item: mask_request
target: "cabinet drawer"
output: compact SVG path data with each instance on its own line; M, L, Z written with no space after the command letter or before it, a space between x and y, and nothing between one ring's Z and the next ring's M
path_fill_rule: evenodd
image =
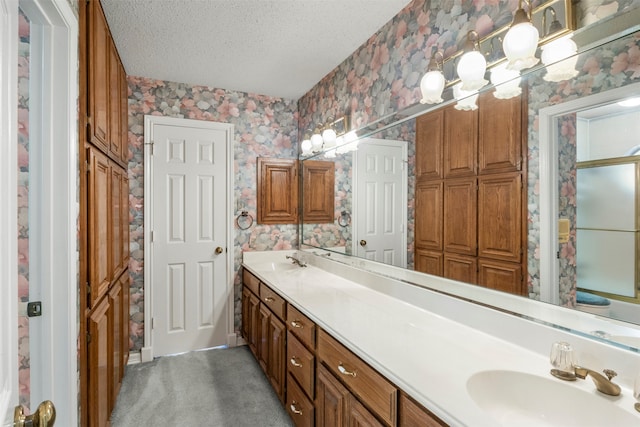
M260 298L263 303L271 309L271 310L279 319L284 321L285 317L286 305L284 299L274 292L267 286L263 282L260 287Z
M260 295L259 289L260 285L260 283L259 279L252 274L247 270L243 268L243 284L246 286L253 292L257 295Z
M314 373L315 361L315 356L305 348L295 336L289 331L287 334L287 370L298 382L303 390L310 398L314 398L315 377Z
M397 389L382 376L342 345L322 330L318 330L318 338L317 357L322 362L327 365L330 370L367 406L389 425L396 425L397 413Z
M314 406L311 400L310 401L290 374L287 378L287 390L286 409L295 425L298 427L310 427L314 425L315 416L314 411Z
M316 328L314 323L307 317L290 304L287 306L287 327L304 345L313 350L315 349L316 341Z

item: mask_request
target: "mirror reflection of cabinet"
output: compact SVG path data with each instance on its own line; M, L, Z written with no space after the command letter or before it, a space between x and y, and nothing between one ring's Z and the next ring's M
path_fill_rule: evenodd
M523 228L524 206L523 182L526 178L522 160L523 144L521 129L525 128L521 96L507 101L495 99L492 93L480 94L477 111L457 111L453 105L418 118L416 122L416 185L415 270L518 294L525 293L524 275L526 259L526 232Z
M283 224L296 223L298 219L298 161L294 159L264 158L259 157L257 161L257 222L261 224Z
M330 223L334 221L335 189L335 163L330 161L306 160L303 164L303 196L304 194L302 219L304 223Z

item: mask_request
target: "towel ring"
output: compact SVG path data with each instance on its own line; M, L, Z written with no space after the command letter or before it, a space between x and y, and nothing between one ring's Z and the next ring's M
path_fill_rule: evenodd
M249 228L253 225L254 221L253 217L246 211L243 211L237 216L235 221L238 228L242 230L245 230ZM241 224L241 220L242 222L244 224ZM242 220L240 219L243 218Z
M337 221L340 226L344 227L348 226L351 222L351 215L346 211L342 211Z

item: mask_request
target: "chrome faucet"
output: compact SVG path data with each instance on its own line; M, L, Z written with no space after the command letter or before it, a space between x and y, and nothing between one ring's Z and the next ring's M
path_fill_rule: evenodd
M301 267L307 267L307 264L302 262L297 258L296 257L287 255L286 258L287 259L291 259L293 264L296 264Z
M575 365L574 364L575 376L581 379L585 379L589 375L594 383L598 391L611 396L618 396L621 392L621 387L611 381L611 379L617 375L615 371L608 369L602 370L606 377L599 373L590 369Z

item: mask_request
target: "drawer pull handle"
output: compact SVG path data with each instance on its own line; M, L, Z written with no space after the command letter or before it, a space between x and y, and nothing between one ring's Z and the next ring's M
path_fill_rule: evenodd
M301 363L297 362L296 357L292 357L290 360L290 363L295 367L301 367L304 365Z
M296 401L292 401L292 403L290 406L291 411L295 414L298 415L302 415L303 411L298 409L296 405L297 403Z
M295 328L303 328L304 326L302 322L295 320L294 320L290 322L291 326Z
M265 302L270 303L275 301L276 300L272 297L265 297L264 300Z
M341 361L338 366L338 370L339 370L341 374L354 377L354 379L357 375L358 374L354 371L348 371L343 365Z

